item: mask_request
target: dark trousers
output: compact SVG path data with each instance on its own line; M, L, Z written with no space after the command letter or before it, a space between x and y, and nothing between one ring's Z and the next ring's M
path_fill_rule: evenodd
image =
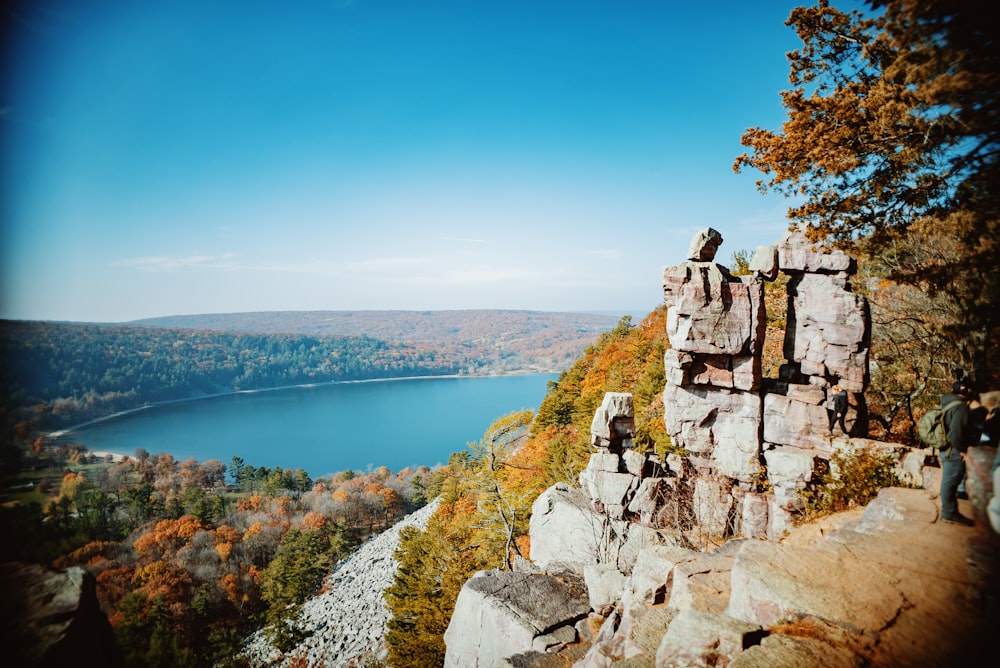
M959 515L957 500L958 488L966 473L966 468L964 460L960 452L956 448L952 447L940 452L940 458L942 469L942 474L940 487L941 509L941 518L946 519L952 519Z
M829 431L832 433L835 424L839 423L840 428L843 434L847 436L847 430L845 424L845 414L842 413L838 415L834 410L828 408L829 424Z

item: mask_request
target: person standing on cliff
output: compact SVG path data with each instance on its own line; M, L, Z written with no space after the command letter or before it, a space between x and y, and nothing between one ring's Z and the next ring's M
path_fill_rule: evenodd
M845 419L849 405L847 392L838 384L833 386L832 391L833 395L830 401L830 405L828 409L829 421L829 433L832 434L834 426L839 423L840 428L845 437L848 433L845 424Z
M975 397L975 391L967 381L957 381L953 386L952 392L944 394L941 399L942 408L951 405L950 409L944 412L944 425L948 441L948 447L941 450L939 455L942 467L942 475L940 487L941 509L941 519L945 522L972 526L973 520L960 514L958 508L958 489L966 473L965 457L968 448L978 442L979 433L971 419L969 401Z

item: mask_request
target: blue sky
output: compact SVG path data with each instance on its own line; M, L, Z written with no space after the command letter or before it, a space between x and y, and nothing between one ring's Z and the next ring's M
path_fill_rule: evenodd
M728 264L733 252L774 242L786 229L784 199L755 191L756 174L731 171L747 127L779 128L784 116L778 92L788 87L786 53L800 45L785 21L796 2L509 1L258 1L36 0L7 11L0 126L3 167L0 318L115 322L162 315L276 310L445 309L490 308L629 313L640 318L661 302L661 268L683 261L692 234L710 225L725 237L717 260Z

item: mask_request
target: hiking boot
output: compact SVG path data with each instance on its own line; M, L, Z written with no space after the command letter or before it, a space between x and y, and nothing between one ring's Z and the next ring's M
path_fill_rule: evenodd
M960 514L950 517L943 517L941 518L943 522L953 524L958 524L967 526L971 526L974 524L973 520Z

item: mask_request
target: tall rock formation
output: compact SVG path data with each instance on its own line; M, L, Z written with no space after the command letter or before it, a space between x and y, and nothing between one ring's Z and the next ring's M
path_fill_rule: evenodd
M664 391L665 425L674 445L687 449L691 462L705 479L714 479L721 494L730 496L734 517L745 518L754 526L742 530L742 535L756 535L763 521L774 538L788 528L791 513L800 507L799 494L812 477L815 461L831 455L827 407L832 399L832 388L838 385L851 394L850 430L863 433L865 413L863 397L868 381L870 318L866 299L851 291L850 278L856 271L856 262L842 252L814 248L801 230L786 234L776 245L758 248L751 262L751 276L734 277L727 268L712 261L723 237L710 227L694 236L686 263L663 269L664 301L667 307L667 332L671 347L665 355L666 384ZM780 273L788 274L788 308L783 349L786 360L777 379L762 379L762 354L766 323L764 282L776 279ZM765 471L775 494L768 499L767 520L760 519L761 499L755 494ZM708 517L698 516L699 523L711 525Z

